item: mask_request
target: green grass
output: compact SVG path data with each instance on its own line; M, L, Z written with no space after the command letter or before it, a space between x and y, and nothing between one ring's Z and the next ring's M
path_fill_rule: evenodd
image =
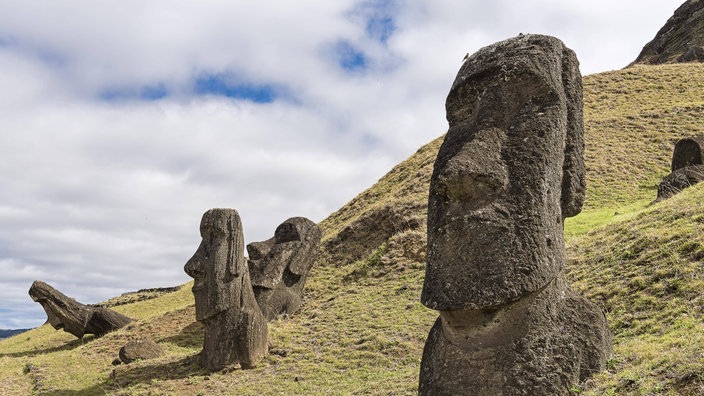
M572 240L568 246L569 262L569 276L574 288L606 309L609 322L614 334L614 356L610 369L591 381L589 394L704 394L704 269L701 261L704 256L704 186L698 185L664 202L642 210L620 221L615 221Z
M234 368L208 375L197 364L202 341L202 328L195 321L190 285L154 299L119 306L114 309L137 319L134 324L100 338L87 337L82 341L46 326L0 341L0 394L103 395L197 395L226 394L248 395L335 394L415 395L422 347L437 314L418 303L424 275L427 186L441 137L425 146L321 224L324 232L323 258L310 274L301 310L290 318L269 324L270 353L259 367L248 371ZM673 144L681 137L699 133L704 120L704 64L629 67L629 69L584 77L587 192L584 212L564 222L568 254L568 276L574 288L606 309L614 336L614 353L607 370L573 389L578 394L596 395L704 394L704 310L702 260L704 253L704 187L695 187L669 200L651 206L659 180L668 173ZM136 337L152 337L166 352L161 358L114 367L111 363L121 346Z

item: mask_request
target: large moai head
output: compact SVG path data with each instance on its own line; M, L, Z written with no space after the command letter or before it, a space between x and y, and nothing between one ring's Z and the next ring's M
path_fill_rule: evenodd
M466 60L455 79L445 104L449 129L435 163L429 192L427 265L422 301L427 307L442 311L493 308L540 289L557 276L564 263L563 219L580 213L585 193L581 76L575 54L556 38L539 35L526 35L504 41L482 49Z
M285 221L277 227L273 237L265 241L250 243L247 247L249 258L249 272L257 302L265 316L270 320L281 314L292 314L301 306L301 294L309 272L317 258L322 233L319 227L309 219L301 217L294 217Z
M241 291L241 282L234 281L247 270L244 255L244 246L242 228L240 217L235 209L210 209L203 215L200 226L201 243L191 259L186 263L184 268L185 272L195 280L192 290L195 298L196 308L196 317L197 321L203 321L229 309L239 303L238 296Z
M288 219L277 227L273 237L265 241L250 243L247 247L249 258L251 280L254 286L269 288L274 288L283 282L289 287L294 287L298 285L300 280L305 277L315 261L318 251L321 235L319 227L309 219L302 217L294 217Z

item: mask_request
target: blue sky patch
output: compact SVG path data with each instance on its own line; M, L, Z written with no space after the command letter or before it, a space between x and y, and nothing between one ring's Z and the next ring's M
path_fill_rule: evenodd
M239 81L225 74L216 74L214 75L208 75L197 78L194 85L194 92L199 95L212 95L223 96L234 99L247 100L257 103L272 103L278 96L275 86L264 84L256 84Z
M393 17L398 11L398 6L395 0L369 0L361 3L350 13L351 17L359 23L363 24L365 28L365 32L368 37L383 44L387 43L388 39L392 36L396 29L395 21Z
M337 61L340 67L351 73L356 73L363 72L368 67L369 63L368 59L362 51L358 49L349 42L345 41L340 41L334 45L334 53L337 58Z
M156 85L143 87L140 91L139 98L146 100L158 100L163 98L167 96L169 92L164 84L158 84Z

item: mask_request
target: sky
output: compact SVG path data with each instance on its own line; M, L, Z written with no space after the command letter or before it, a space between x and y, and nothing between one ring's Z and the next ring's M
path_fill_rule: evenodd
M576 52L584 75L623 68L635 58L684 0L342 0L256 1L104 0L0 0L0 328L30 328L43 324L47 315L26 294L33 280L42 280L83 303L96 303L128 291L178 285L190 280L182 268L200 243L199 224L203 212L212 207L236 208L241 215L246 243L270 238L278 224L292 216L305 216L318 223L374 183L400 161L445 132L444 100L465 54L520 33L539 33L557 36Z

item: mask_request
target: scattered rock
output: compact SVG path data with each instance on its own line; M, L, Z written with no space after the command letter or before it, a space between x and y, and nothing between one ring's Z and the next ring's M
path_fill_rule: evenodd
M294 313L300 308L303 288L310 270L316 261L319 251L321 232L318 226L310 220L302 217L294 217L285 221L277 227L273 237L265 241L250 243L247 247L249 258L249 273L258 305L266 317L270 321L281 315L289 315Z
M268 331L267 322L257 303L252 287L244 253L242 226L239 214L233 209L211 209L203 215L200 227L202 241L194 255L185 265L184 271L196 280L192 289L195 299L196 319L205 326L205 336L201 358L201 365L211 371L218 371L230 365L239 363L242 368L254 368L267 353L267 339Z
M568 395L572 386L604 367L611 340L603 311L570 289L564 278L565 253L563 237L563 219L580 213L585 194L585 172L583 154L582 88L576 55L555 37L537 35L524 35L483 48L464 62L448 95L446 106L449 129L436 159L430 186L428 206L428 240L426 273L421 299L423 305L441 312L428 337L421 362L419 393L423 395L465 394L470 395Z
M119 360L124 363L128 364L138 360L146 360L156 358L163 355L163 350L153 339L138 339L130 341L119 350Z
M132 322L131 318L104 307L82 304L73 299L66 296L49 285L41 281L35 281L29 289L29 294L34 301L41 304L47 315L49 323L56 329L61 329L81 339L86 334L93 334L101 336L109 332L123 327Z

